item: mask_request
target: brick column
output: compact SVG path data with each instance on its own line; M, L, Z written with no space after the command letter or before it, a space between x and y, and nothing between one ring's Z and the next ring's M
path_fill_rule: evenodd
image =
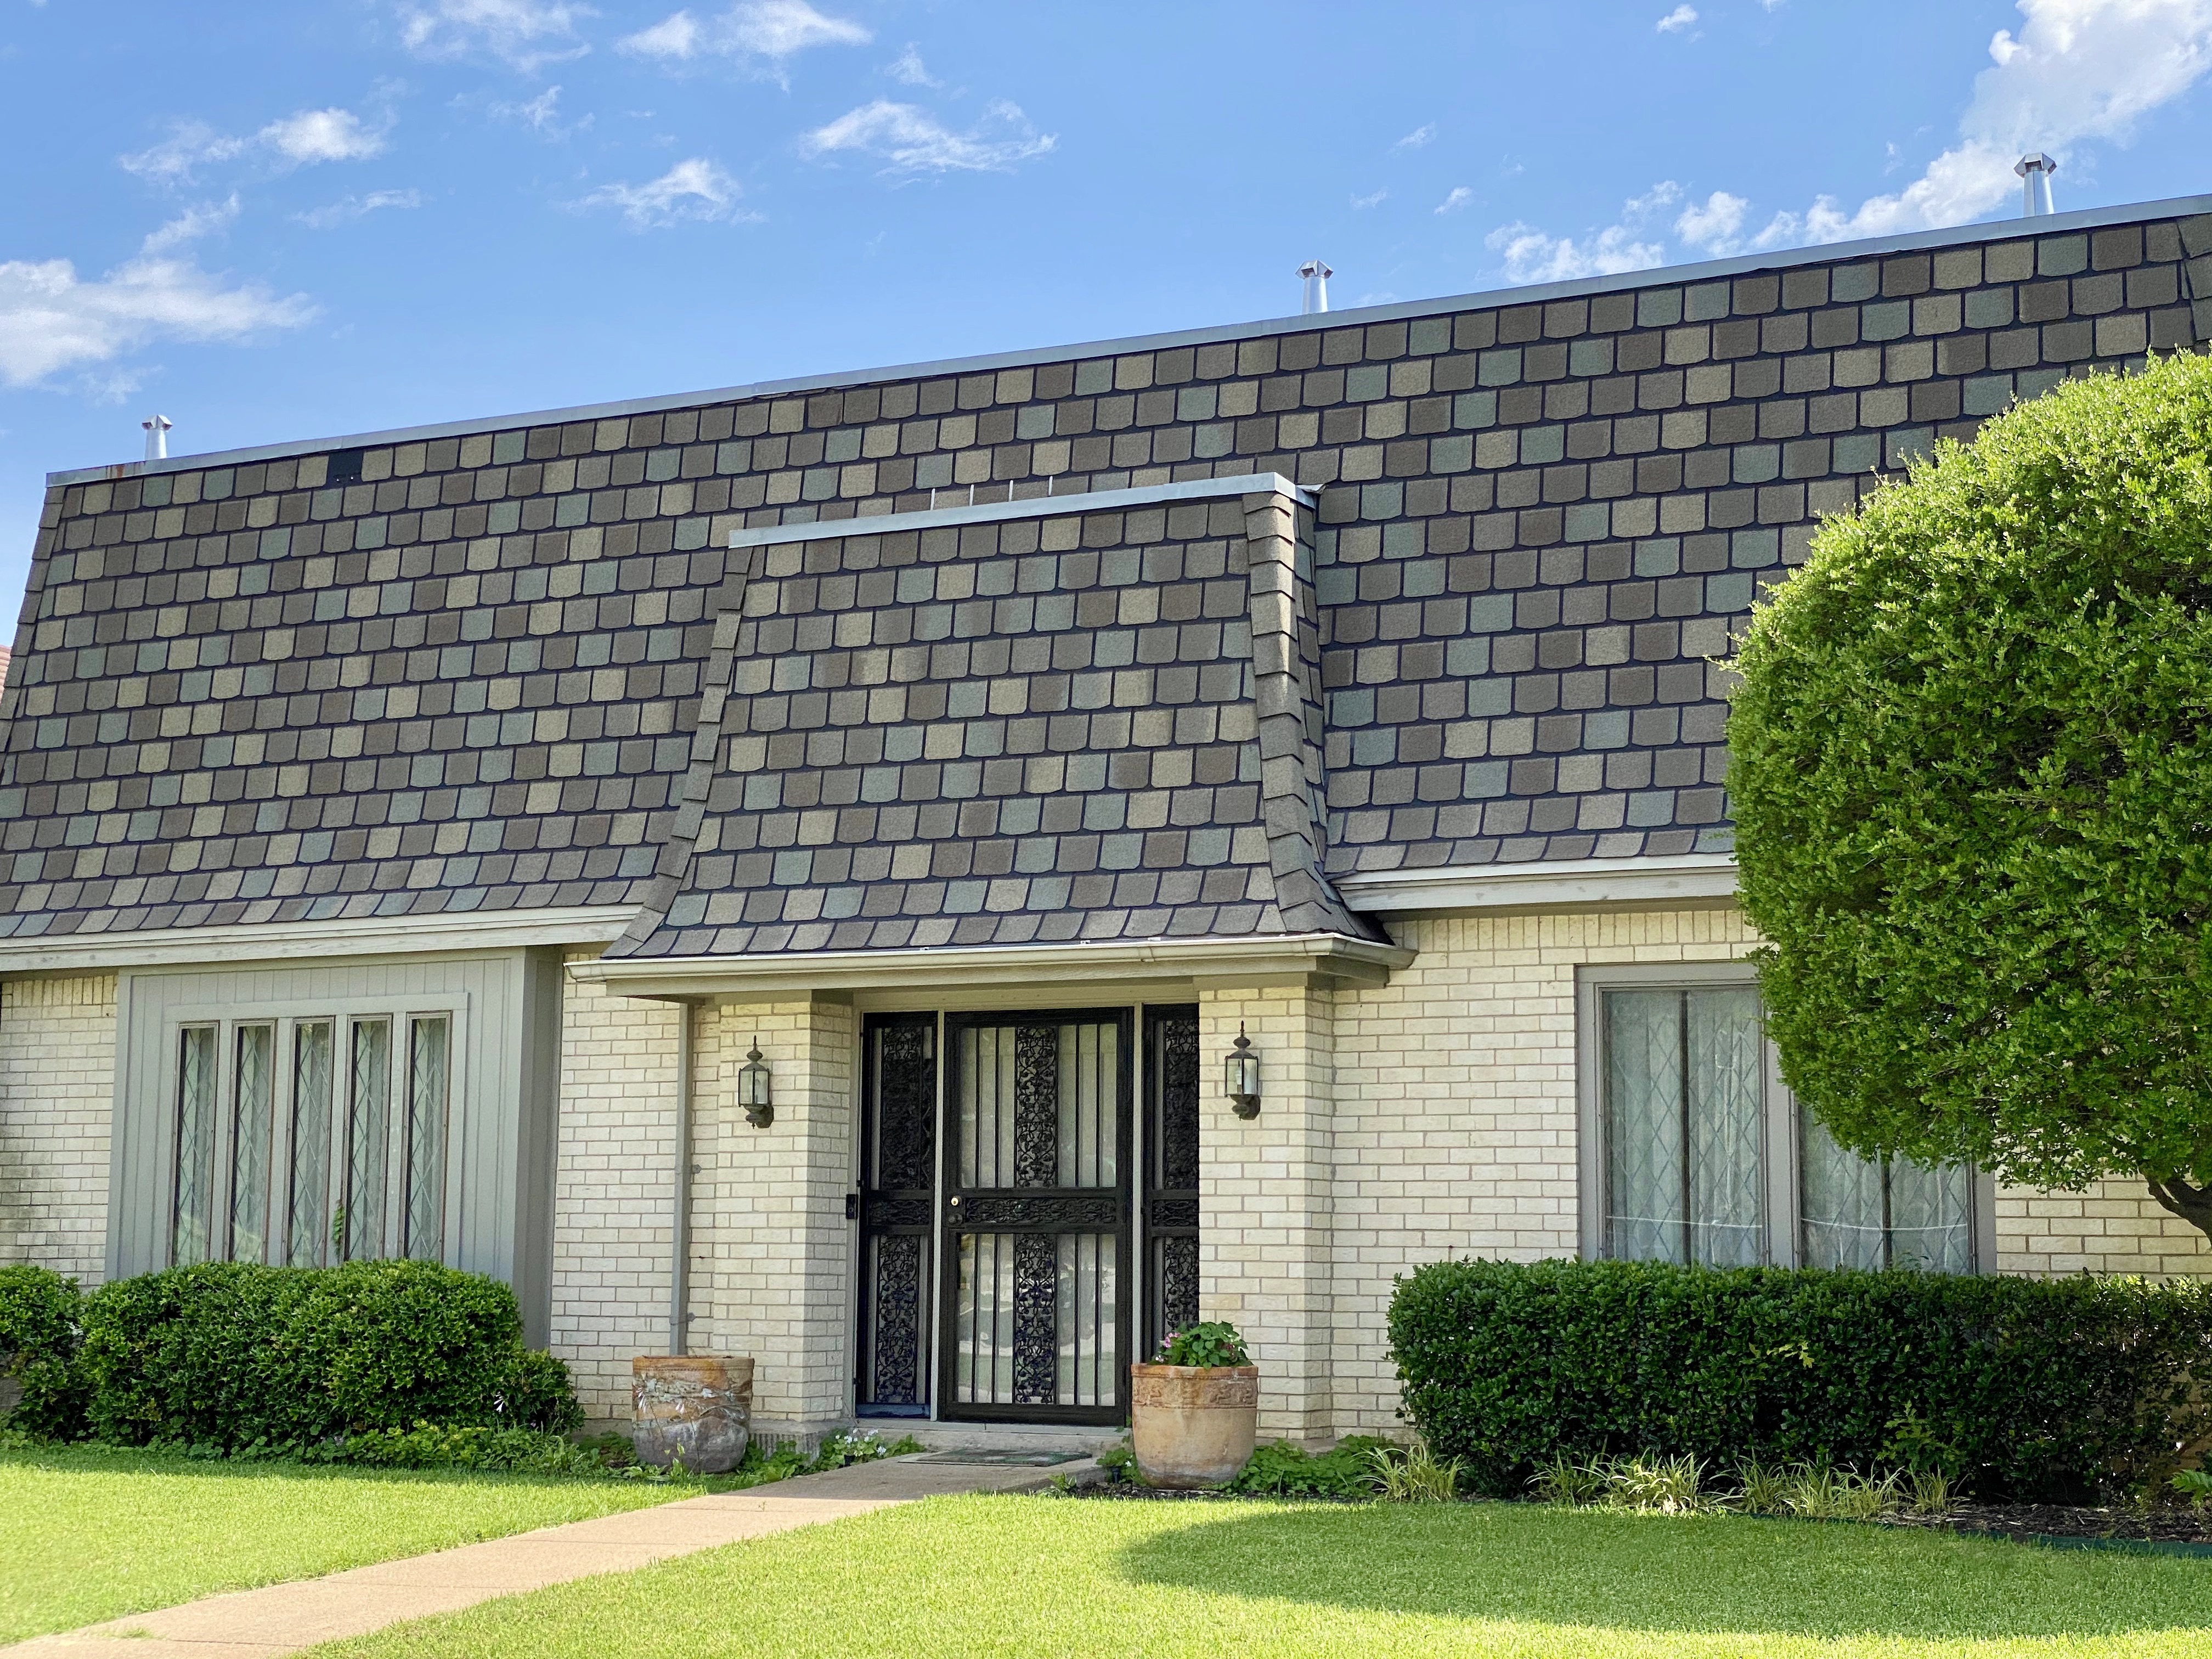
M1331 1224L1334 1009L1331 993L1302 987L1205 989L1200 999L1200 1309L1203 1318L1230 1320L1243 1332L1261 1372L1260 1434L1303 1442L1325 1440L1334 1433L1330 1366L1334 1323ZM1242 1025L1261 1060L1261 1114L1250 1121L1236 1117L1224 1093L1223 1060Z
M692 1352L749 1357L755 1360L754 1423L769 1437L811 1437L848 1415L851 1270L843 1201L851 1177L853 1014L848 1004L817 1000L720 1006L702 1013L694 1136L700 1171L694 1194ZM775 1121L765 1130L751 1127L738 1101L738 1074L756 1042L774 1077Z

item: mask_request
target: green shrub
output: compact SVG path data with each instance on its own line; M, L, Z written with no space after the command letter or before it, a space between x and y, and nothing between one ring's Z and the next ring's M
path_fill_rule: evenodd
M416 1424L566 1431L581 1419L562 1364L522 1347L520 1315L511 1290L495 1280L424 1262L386 1260L314 1270L205 1263L104 1285L86 1299L81 1366L91 1390L87 1415L99 1438L124 1444L173 1442L231 1449L255 1443L301 1447L369 1430L404 1431Z
M0 1266L0 1377L13 1380L22 1390L17 1405L0 1419L15 1430L52 1438L73 1438L83 1432L86 1389L76 1361L82 1329L83 1301L76 1281L38 1267Z
M1759 954L1768 1022L1787 1082L1845 1147L1936 1164L1970 1159L2005 1182L2078 1190L2111 1172L2147 1177L2161 1204L2212 1231L2212 990L2204 966L2212 877L2212 357L2181 352L2130 374L2075 379L1986 422L1970 447L1951 444L1820 531L1809 560L1753 617L1728 729L1743 910L1770 945Z
M2065 1498L2114 1493L2164 1476L2179 1446L2212 1433L2212 1408L2196 1380L2212 1377L2212 1285L2112 1279L2049 1280L1916 1273L1679 1267L1649 1262L1432 1263L1399 1282L1389 1322L1408 1414L1439 1455L1465 1459L1471 1477L1493 1492L1519 1493L1540 1470L1617 1455L1693 1456L1712 1468L1796 1462L1940 1472L1984 1498Z

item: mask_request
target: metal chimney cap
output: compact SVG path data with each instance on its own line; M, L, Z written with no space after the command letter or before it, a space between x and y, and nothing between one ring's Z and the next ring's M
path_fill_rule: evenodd
M1317 276L1325 279L1334 276L1334 272L1318 258L1309 260L1299 267L1297 274L1303 278L1310 279Z
M2053 158L2041 152L2026 154L2016 164L2014 172L2025 179L2031 173L2039 172L2047 174L2055 173L2058 164Z

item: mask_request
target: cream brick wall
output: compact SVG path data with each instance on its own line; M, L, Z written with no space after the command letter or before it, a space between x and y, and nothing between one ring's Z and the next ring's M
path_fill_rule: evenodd
M2000 1188L1996 1207L1999 1271L2046 1275L2081 1273L2199 1277L2212 1275L2212 1247L2201 1231L2172 1215L2151 1198L2140 1178L2107 1179L2081 1194L2039 1193L2021 1188Z
M1262 1433L1310 1439L1396 1427L1397 1390L1384 1325L1394 1277L1425 1262L1470 1253L1532 1260L1577 1249L1575 969L1581 964L1705 962L1740 958L1755 940L1733 911L1648 914L1434 919L1401 923L1396 936L1420 954L1387 986L1325 992L1285 988L1210 991L1200 1001L1205 1097L1201 1138L1201 1312L1239 1323L1263 1369ZM1263 1057L1263 1110L1244 1122L1230 1114L1216 1069L1243 1021Z
M1335 1000L1327 993L1298 988L1213 991L1200 1000L1200 1314L1237 1324L1261 1371L1261 1429L1264 1436L1311 1441L1331 1434L1333 1314L1332 1211L1335 1182ZM1262 1058L1262 1109L1255 1120L1237 1119L1225 1097L1221 1060L1242 1030Z
M702 1170L694 1195L692 1351L753 1358L756 1363L752 1412L758 1432L809 1434L848 1413L852 1310L849 1229L842 1210L852 1168L854 1015L849 1005L818 1000L721 1007L702 1015L696 1144ZM775 1117L769 1129L754 1128L738 1103L738 1073L756 1040L773 1077Z
M30 1262L96 1283L105 1274L112 1110L116 1066L117 981L113 975L12 981L0 986L0 1263Z
M635 1355L668 1353L679 1051L686 1010L676 1005L627 999L572 979L565 984L552 1248L551 1348L569 1364L580 1396L592 1418L627 1418L630 1412L630 1361Z

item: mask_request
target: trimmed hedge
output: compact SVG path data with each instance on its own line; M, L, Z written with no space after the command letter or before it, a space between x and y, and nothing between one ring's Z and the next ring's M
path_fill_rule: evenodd
M310 1444L370 1430L404 1431L421 1423L567 1431L582 1420L564 1364L523 1347L519 1310L510 1288L493 1279L422 1261L376 1261L312 1270L222 1263L178 1268L106 1284L85 1298L80 1368L89 1392L86 1417L96 1437L115 1443L175 1442L226 1449Z
M81 1431L85 1402L83 1384L74 1362L81 1339L83 1300L76 1280L34 1266L0 1266L0 1377L14 1380L22 1390L15 1408L3 1415L7 1426L47 1437L66 1437Z
M1723 1469L1751 1456L1769 1462L1809 1460L1860 1468L1941 1468L1983 1499L2072 1499L2124 1492L2199 1455L2212 1433L2212 1411L2196 1380L2212 1377L2212 1285L2087 1278L2051 1280L1919 1273L1682 1267L1652 1263L1462 1261L1432 1264L1399 1281L1389 1321L1407 1413L1439 1455L1465 1459L1473 1477L1499 1492L1519 1492L1540 1462L1615 1454L1694 1455Z

